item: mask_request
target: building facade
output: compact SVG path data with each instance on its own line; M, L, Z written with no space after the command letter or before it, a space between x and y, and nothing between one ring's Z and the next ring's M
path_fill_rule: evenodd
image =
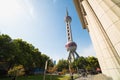
M89 33L94 47L96 52L102 72L109 80L120 80L120 0L74 0L74 3L79 16L81 22L84 29L87 29Z

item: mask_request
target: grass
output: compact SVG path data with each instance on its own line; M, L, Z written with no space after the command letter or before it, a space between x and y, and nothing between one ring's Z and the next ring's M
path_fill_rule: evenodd
M28 76L21 76L16 78L16 80L43 80L43 75L32 75ZM57 75L46 75L45 78L46 76L45 80L69 80L71 78L69 76L65 76ZM5 78L0 78L0 80L12 80L12 78L7 77Z

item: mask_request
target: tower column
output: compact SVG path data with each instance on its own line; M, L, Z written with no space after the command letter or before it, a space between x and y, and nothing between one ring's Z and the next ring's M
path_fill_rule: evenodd
M66 22L66 31L67 37L67 41L74 41L72 39L72 35L70 22Z

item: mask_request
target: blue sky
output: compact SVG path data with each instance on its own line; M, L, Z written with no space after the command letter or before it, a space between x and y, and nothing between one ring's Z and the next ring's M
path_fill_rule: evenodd
M32 44L37 48L43 53L49 56L53 59L58 61L60 59L67 59L68 55L67 51L66 50L65 45L67 41L66 34L66 28L64 20L64 18L66 14L66 7L68 8L69 14L72 18L71 27L72 29L73 39L77 44L77 51L80 56L96 56L88 33L87 30L82 29L82 27L79 19L74 5L73 0L0 0L0 32L3 34L8 34L12 39L20 38Z

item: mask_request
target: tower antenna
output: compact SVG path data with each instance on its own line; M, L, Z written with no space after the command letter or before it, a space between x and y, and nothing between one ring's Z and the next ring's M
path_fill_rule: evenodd
M70 15L68 14L68 10L66 6L66 16Z

